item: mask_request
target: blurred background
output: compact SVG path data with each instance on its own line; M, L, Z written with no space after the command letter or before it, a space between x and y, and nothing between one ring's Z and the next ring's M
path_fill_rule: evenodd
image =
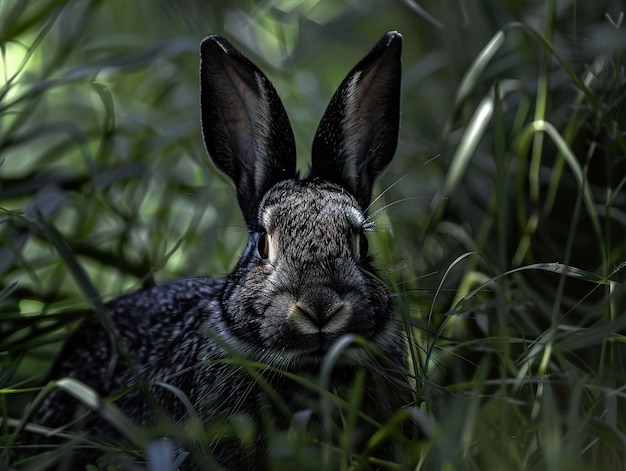
M435 411L440 396L461 394L487 357L486 377L529 378L561 373L569 368L586 375L621 371L620 377L597 377L607 385L623 384L623 354L614 341L624 338L624 262L626 258L626 141L625 6L623 1L527 0L227 0L136 0L0 0L0 386L4 417L19 417L29 397L29 387L39 385L61 341L93 303L152 283L193 275L223 276L233 267L246 239L246 229L236 204L233 186L211 167L201 141L199 113L198 46L205 35L216 33L227 37L269 76L284 103L295 132L300 170L306 174L312 138L328 100L345 75L387 30L404 34L402 128L396 157L378 184L375 211L379 231L373 235L377 266L396 294L397 304L413 330L415 367L427 386L419 396Z

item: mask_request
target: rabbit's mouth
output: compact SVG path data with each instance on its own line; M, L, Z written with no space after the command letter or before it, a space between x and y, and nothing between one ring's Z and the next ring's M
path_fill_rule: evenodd
M321 332L316 335L303 336L300 340L300 343L302 348L299 353L302 357L311 359L317 362L321 360L327 354L339 337L337 334L326 334Z
M368 353L367 341L355 334L349 333L329 335L321 332L317 335L302 336L297 349L290 352L293 355L292 360L292 364L298 367L313 367L319 374L319 369L325 362L329 365L354 366L367 366L372 358Z
M308 304L301 299L294 303L288 313L287 320L291 328L298 335L297 346L304 357L311 357L316 360L325 355L340 336L345 333L352 318L352 308L349 302L338 300L323 306Z

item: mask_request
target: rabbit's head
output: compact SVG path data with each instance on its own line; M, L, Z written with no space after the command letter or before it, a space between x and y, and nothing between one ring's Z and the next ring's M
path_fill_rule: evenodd
M218 36L208 36L201 45L201 97L203 137L211 159L236 185L238 198L250 235L244 254L228 280L222 299L223 316L232 340L245 352L274 352L287 365L317 361L342 334L354 333L373 341L385 351L399 351L399 326L395 325L390 295L370 264L366 233L374 229L374 223L367 217L373 182L392 159L397 144L400 110L401 34L389 31L346 77L333 97L322 119L314 139L310 175L303 180L297 176L294 138L287 116L275 89L264 74L227 41ZM369 360L355 348L351 360L362 364Z

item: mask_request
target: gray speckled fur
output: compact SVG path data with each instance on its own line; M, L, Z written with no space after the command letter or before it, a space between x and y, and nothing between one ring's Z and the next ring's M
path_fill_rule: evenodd
M211 316L219 316L219 296L224 284L224 280L197 277L163 284L122 296L108 304L109 313L114 321L121 343L127 348L133 365L147 382L164 381L187 391L192 379L192 373L179 374L197 363L198 351L203 347L204 339L202 334ZM102 326L98 316L92 315L84 321L66 343L49 375L52 378L72 377L79 379L105 395L137 382L122 355L118 355L114 370L110 373L111 344L109 335ZM68 412L76 407L76 401L62 391L54 391L36 416L36 421L52 427L60 426L69 421ZM152 411L141 391L137 389L124 396L121 402L122 408L143 423L148 423ZM180 403L164 397L161 404L170 408L173 414L180 416L183 412Z
M249 242L234 271L224 280L199 277L162 284L121 297L106 305L127 355L112 355L109 333L102 327L98 316L90 316L68 340L51 372L50 378L75 377L105 396L133 387L115 403L139 424L151 425L157 405L178 421L188 413L178 397L158 382L172 385L188 396L203 425L242 414L259 423L268 416L278 429L288 428L290 417L279 410L245 368L224 360L234 356L270 366L257 371L287 405L291 413L314 406L318 396L284 376L281 371L316 379L325 356L337 340L348 334L368 339L380 353L356 344L347 348L334 368L329 389L345 398L358 371L364 371L366 385L360 409L382 423L412 399L406 375L405 341L387 289L377 276L366 253L365 233L375 228L367 213L373 182L393 157L398 135L401 37L397 32L388 33L348 75L339 88L322 119L314 141L311 174L307 179L299 180L295 171L295 145L287 116L270 81L236 49L218 35L206 38L201 47L201 93L203 136L212 161L236 184L240 206L250 232ZM265 465L266 440L261 433L256 446L243 452L233 440L210 444L217 461L231 469L262 469ZM67 423L77 411L78 402L62 391L53 391L33 420L54 428ZM88 433L120 435L95 413L78 425ZM373 430L361 423L362 440ZM109 372L111 358L116 358L115 368ZM187 469L195 468L189 459Z

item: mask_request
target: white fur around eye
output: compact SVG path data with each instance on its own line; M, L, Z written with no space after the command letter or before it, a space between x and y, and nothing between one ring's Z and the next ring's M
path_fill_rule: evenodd
M261 223L262 227L266 228L270 227L272 219L273 219L273 213L274 207L272 206L267 207L262 205L261 210Z
M346 211L346 215L351 225L355 228L359 229L363 226L364 222L364 217L360 210L354 207L348 207Z

